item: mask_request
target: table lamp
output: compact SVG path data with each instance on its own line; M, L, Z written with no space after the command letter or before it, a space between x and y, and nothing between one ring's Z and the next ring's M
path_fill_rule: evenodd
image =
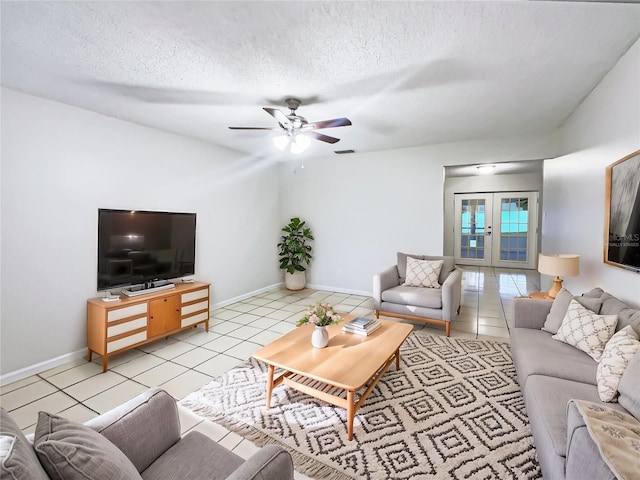
M555 298L562 287L562 279L559 277L574 276L579 275L579 255L571 254L544 254L540 253L538 261L538 272L545 274L555 276L552 287L548 293L548 297Z

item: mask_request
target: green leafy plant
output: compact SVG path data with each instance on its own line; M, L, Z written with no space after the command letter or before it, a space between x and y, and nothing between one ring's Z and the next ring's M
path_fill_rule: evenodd
M305 271L311 260L313 258L311 253L312 247L306 243L314 238L309 227L305 227L305 222L294 216L289 224L281 229L287 235L283 235L280 242L277 246L279 247L280 265L280 269L286 269L288 273L292 274L296 271Z
M318 303L313 306L306 312L304 317L299 320L296 324L297 327L307 324L312 324L316 326L326 326L339 323L342 319L342 317L336 313L332 305L325 303Z

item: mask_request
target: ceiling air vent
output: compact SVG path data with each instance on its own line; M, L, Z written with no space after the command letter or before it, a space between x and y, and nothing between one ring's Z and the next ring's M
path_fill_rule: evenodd
M336 154L350 154L355 153L355 150L351 149L348 149L344 150L337 150L333 152Z

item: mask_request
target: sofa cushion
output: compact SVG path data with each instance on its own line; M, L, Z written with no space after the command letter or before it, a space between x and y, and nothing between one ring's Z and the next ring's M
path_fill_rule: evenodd
M442 290L422 287L412 287L401 285L382 292L381 297L383 302L388 302L397 304L436 309L442 309Z
M438 282L440 272L443 264L443 260L421 260L408 257L407 259L406 276L404 284L406 286L433 288L440 288L441 286Z
M583 294L584 297L596 298L600 298L604 292L601 288L596 288L584 293Z
M618 315L618 324L616 330L620 330L629 324L640 336L640 309L636 309L629 306L605 291L600 298L603 303L599 314L608 315Z
M551 334L538 329L516 328L511 331L511 351L521 387L524 389L528 377L532 375L545 375L596 385L596 379L597 363L585 353L567 344L551 340Z
M625 371L620 380L618 387L619 394L618 401L624 408L636 418L640 420L640 352L637 352L630 360Z
M112 443L106 438L87 426L53 415L43 412L39 412L34 438L34 446L41 463L51 478L55 480L72 480L76 479L89 480L116 479L132 480L141 478L133 463Z
M596 386L578 382L541 375L529 376L524 393L527 410L537 449L541 447L543 443L550 443L555 454L562 457L566 456L567 438L567 405L570 399L577 399L600 403ZM621 411L625 411L617 404L610 404L611 408ZM547 438L539 438L543 436Z
M614 334L605 347L605 348L597 368L597 379L598 391L600 398L603 402L615 402L618 394L618 386L621 378L630 360L640 349L640 342L637 335L630 325L628 325L618 332Z
M0 476L2 479L25 480L48 480L48 476L39 461L30 442L26 438L20 429L9 415L4 409L0 409L0 442L2 446L0 449Z
M456 268L454 256L435 256L411 254L406 254L398 251L397 256L397 267L400 283L404 283L406 278L406 261L407 257L423 260L443 260L443 265L440 272L438 281L441 286L445 281L451 272Z
M577 301L586 308L598 314L602 305L602 299L580 296L573 296L570 291L563 287L557 295L552 304L551 309L542 328L545 331L554 334L556 334L561 325L569 306L571 300L573 299Z
M217 479L225 479L244 462L242 458L218 444L198 431L193 431L187 435L163 454L142 473L142 479L184 480L183 479L195 480L216 478Z
M614 333L618 320L617 315L598 315L582 306L576 301L572 299L562 324L557 333L552 338L569 344L585 352L595 360L599 361L606 344Z

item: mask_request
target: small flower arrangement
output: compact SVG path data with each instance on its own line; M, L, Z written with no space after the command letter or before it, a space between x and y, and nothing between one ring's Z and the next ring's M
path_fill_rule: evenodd
M317 326L326 326L339 323L342 319L342 317L336 313L333 307L327 303L317 303L306 312L305 316L296 323L296 327L307 324L311 324Z

